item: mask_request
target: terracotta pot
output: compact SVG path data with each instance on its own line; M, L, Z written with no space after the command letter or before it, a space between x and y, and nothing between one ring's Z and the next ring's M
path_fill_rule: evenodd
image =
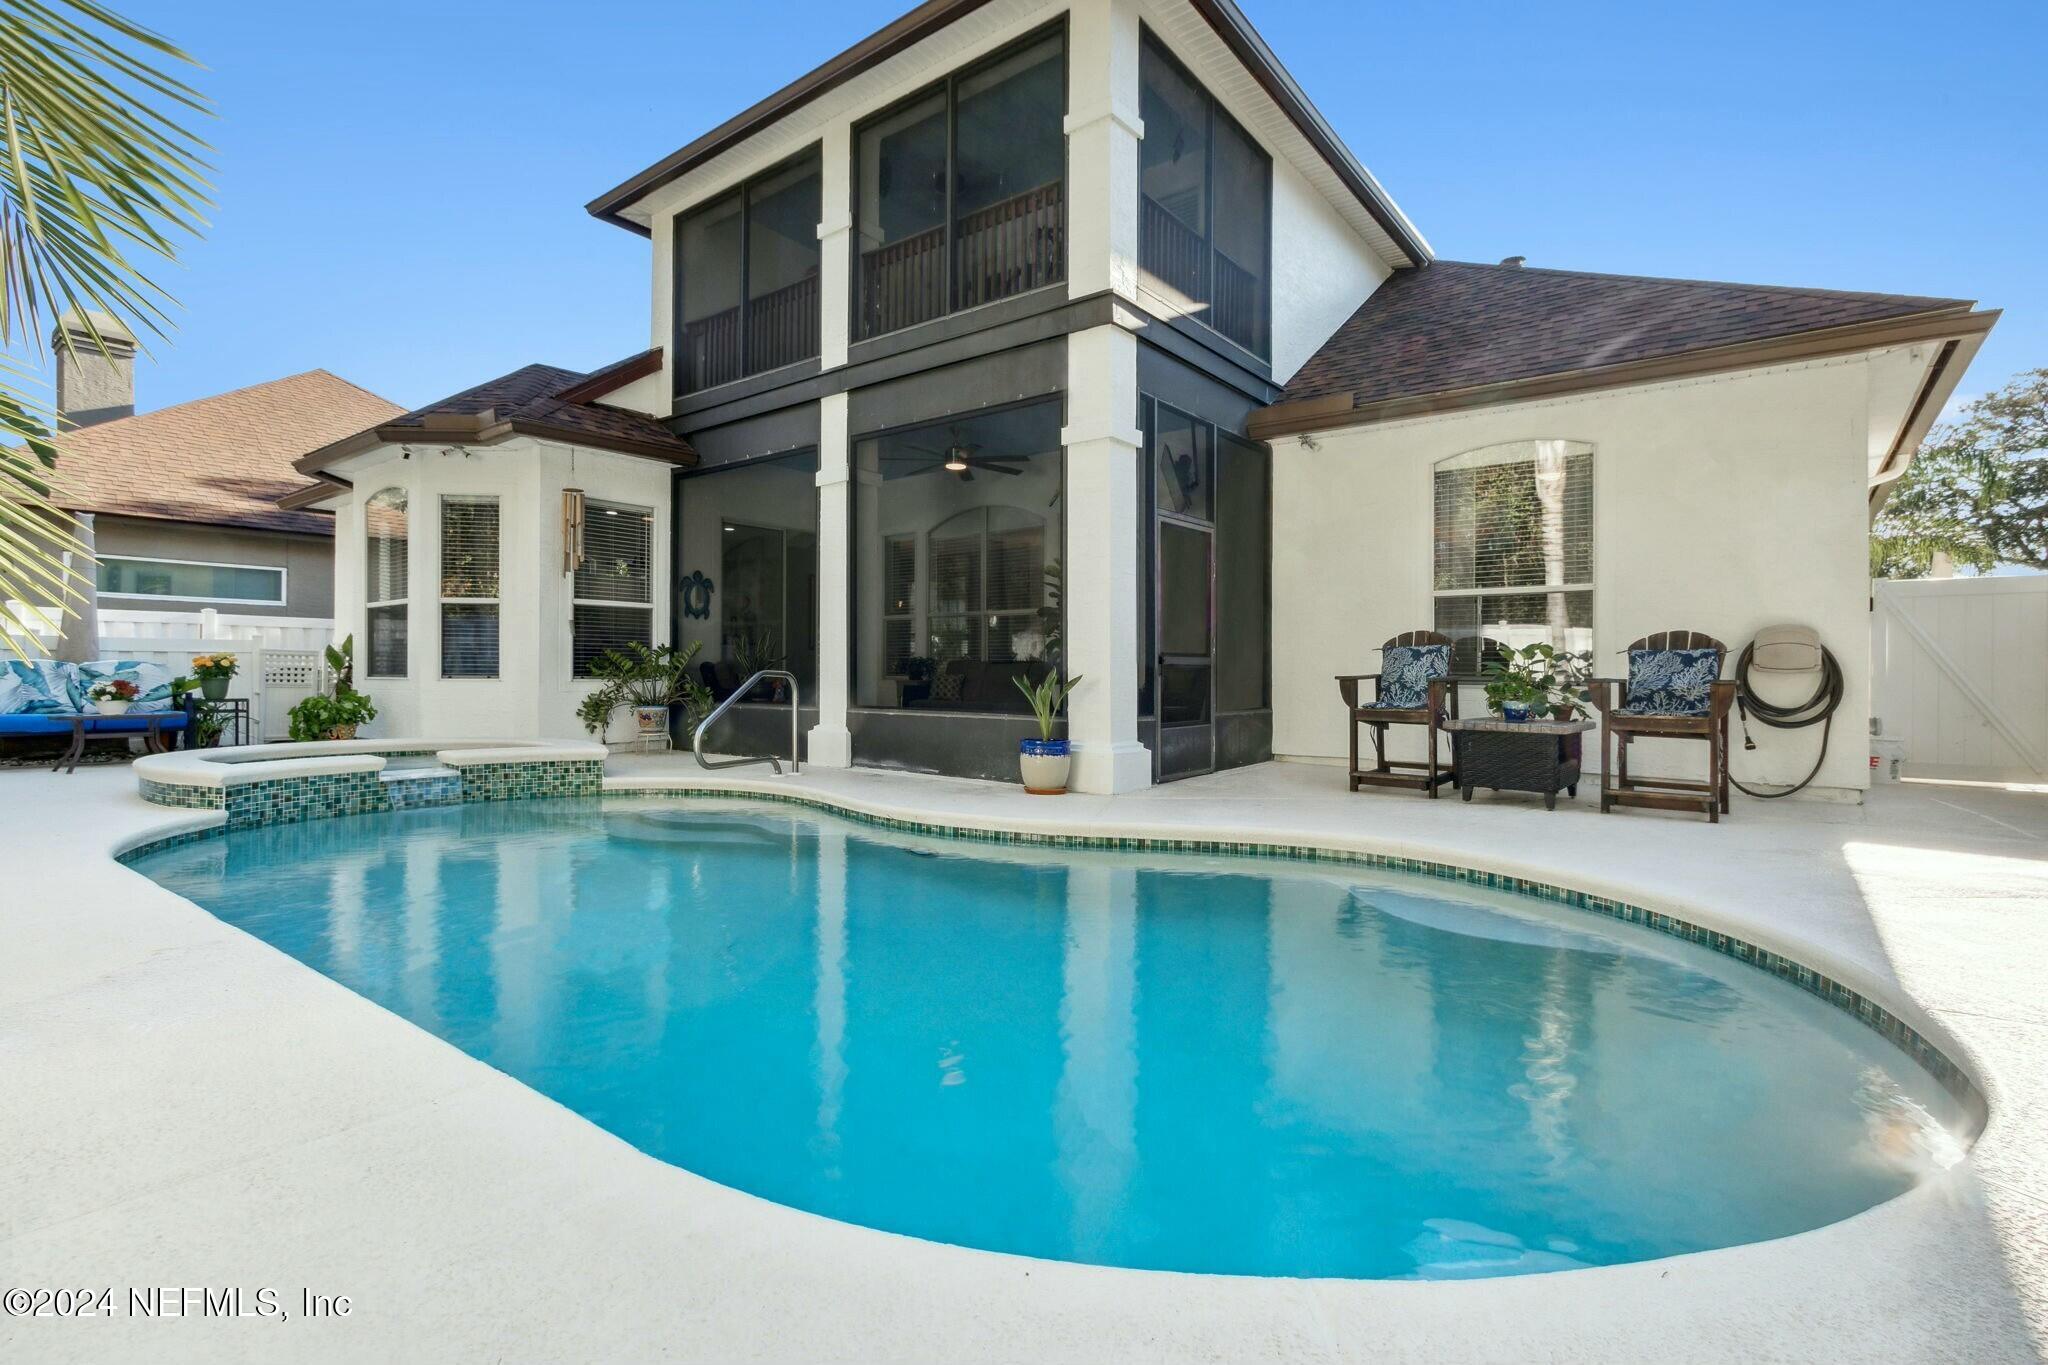
M1071 761L1070 742L1065 739L1042 740L1026 739L1020 742L1020 767L1022 780L1026 793L1038 795L1056 795L1065 793L1069 777Z

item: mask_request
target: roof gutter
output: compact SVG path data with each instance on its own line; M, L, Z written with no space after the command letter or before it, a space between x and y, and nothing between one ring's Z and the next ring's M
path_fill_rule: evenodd
M1816 359L1914 342L1963 338L1974 348L2001 315L1995 310L1972 312L1967 304L1918 314L1686 352L1680 354L1358 404L1354 394L1329 395L1272 405L1250 416L1246 431L1258 441L1578 393Z
M295 460L294 467L306 475L340 482L326 471L331 464L385 445L440 445L487 446L520 436L649 458L682 468L694 468L699 461L692 451L685 456L675 450L621 436L596 434L530 418L499 419L495 408L471 414L438 412L424 413L418 425L386 425L368 429Z
M646 237L651 230L625 217L623 212L636 202L734 146L761 129L985 5L989 0L930 0L652 166L588 202L589 214ZM1407 257L1406 265L1424 265L1434 258L1431 248L1378 182L1341 141L1232 0L1188 0L1193 7Z

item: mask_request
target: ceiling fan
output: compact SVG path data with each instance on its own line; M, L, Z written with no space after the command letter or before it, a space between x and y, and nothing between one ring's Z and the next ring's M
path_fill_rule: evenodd
M1023 472L1017 466L1024 457L1014 456L981 456L979 444L961 442L954 431L946 450L940 451L918 446L906 446L908 450L929 458L929 462L913 469L905 471L906 475L920 474L940 469L956 474L963 482L972 481L976 470L1014 476Z

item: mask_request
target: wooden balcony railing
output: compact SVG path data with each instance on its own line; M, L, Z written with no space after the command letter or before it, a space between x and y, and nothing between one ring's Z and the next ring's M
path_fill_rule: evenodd
M955 308L973 307L1064 280L1065 254L1062 181L1040 185L968 215L958 223L953 239L954 268L949 279L943 225L861 254L859 335L874 336L938 317Z
M737 306L682 326L682 392L693 392L817 356L820 343L819 282L815 274L748 302L743 354L740 310Z
M1263 282L1219 250L1213 252L1208 241L1148 195L1141 198L1140 267L1158 282L1193 305L1189 314L1254 353L1263 353Z

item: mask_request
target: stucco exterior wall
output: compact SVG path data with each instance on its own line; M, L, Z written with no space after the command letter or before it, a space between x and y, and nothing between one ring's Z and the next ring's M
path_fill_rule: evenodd
M1499 443L1547 437L1591 442L1594 452L1593 630L1596 673L1625 674L1621 649L1660 628L1705 630L1738 651L1764 625L1795 622L1815 627L1843 666L1847 690L1817 787L1860 790L1868 785L1866 737L1870 687L1865 481L1868 397L1867 360L1851 359L1642 387L1323 434L1312 451L1290 437L1274 448L1274 752L1283 756L1340 761L1346 750L1345 719L1333 676L1376 671L1378 645L1396 633L1432 627L1433 466L1442 459ZM1758 750L1744 753L1738 728L1732 764L1736 777L1759 783L1794 782L1812 765L1818 731L1785 733L1754 726ZM1634 771L1702 774L1700 747L1644 742L1631 751ZM1420 756L1421 738L1403 734L1393 742L1397 756ZM1484 707L1475 689L1466 694L1469 715Z
M172 611L195 610L210 606L236 614L323 618L334 612L332 537L201 525L99 514L94 519L97 552L104 557L129 557L284 569L286 601L282 605L232 604L150 595L106 595L103 600L110 607Z
M1271 363L1274 382L1284 385L1393 271L1291 164L1276 157L1273 176L1272 347Z
M468 451L416 448L408 461L393 447L362 458L346 472L356 486L337 523L336 573L344 587L337 605L337 634L353 633L357 638L358 684L380 708L373 735L427 735L436 738L586 738L575 711L595 684L571 677L571 578L562 571L561 492L580 487L589 499L645 508L653 513L654 641L666 642L670 621L670 469L661 462L524 439ZM440 677L439 500L451 494L496 495L500 500L500 668L496 679L451 679ZM409 495L409 660L405 678L368 677L361 504L380 489L404 487ZM617 722L616 735L630 731L629 716Z

